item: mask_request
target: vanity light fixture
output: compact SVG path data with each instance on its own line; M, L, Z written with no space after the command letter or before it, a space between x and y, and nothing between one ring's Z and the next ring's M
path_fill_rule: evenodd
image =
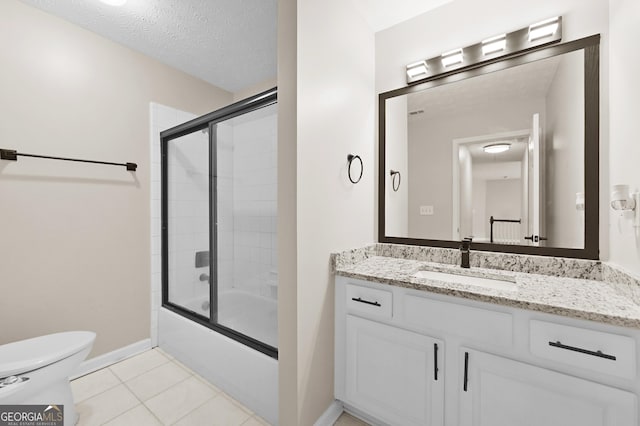
M560 17L554 17L531 25L529 28L529 33L528 38L530 42L543 38L550 37L558 30L559 26L559 21Z
M510 143L506 143L503 142L499 143L495 143L487 145L483 147L484 152L491 154L495 154L504 152L509 150L511 145Z
M463 62L463 48L458 48L442 54L441 56L441 60L444 67L449 67L453 65L459 64Z
M408 78L413 78L417 77L421 75L426 75L428 70L427 62L423 60L407 65L406 70Z
M506 46L506 34L502 34L482 41L482 50L484 56L488 55L505 50Z
M560 42L562 37L562 16L557 16L508 33L505 33L485 39L478 43L449 51L432 58L411 63L406 66L406 75L407 83L411 84L423 81L444 73L475 67L484 63L498 60L506 55L515 55L526 52L533 48L554 43Z

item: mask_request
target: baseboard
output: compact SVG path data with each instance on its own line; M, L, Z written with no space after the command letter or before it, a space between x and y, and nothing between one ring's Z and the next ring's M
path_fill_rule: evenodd
M111 365L122 360L145 351L151 349L151 340L147 338L132 344L93 358L84 361L73 373L70 377L71 380L80 377Z
M314 424L314 426L333 426L342 413L343 411L343 403L335 399L329 406L326 411L322 414Z

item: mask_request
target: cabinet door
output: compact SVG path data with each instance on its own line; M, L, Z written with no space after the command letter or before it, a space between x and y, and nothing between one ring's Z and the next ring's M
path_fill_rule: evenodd
M393 425L443 425L444 368L442 364L444 359L444 347L441 341L425 336L350 315L347 315L346 326L347 331L346 354L346 402L386 423Z
M460 425L487 426L610 426L637 425L636 394L542 368L481 352L463 349L460 358L461 369L460 380ZM467 379L466 392L464 388L465 370ZM467 367L465 368L465 353Z

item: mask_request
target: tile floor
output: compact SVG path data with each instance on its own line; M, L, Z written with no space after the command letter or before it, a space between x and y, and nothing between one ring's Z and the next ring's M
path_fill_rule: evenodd
M108 425L113 426L150 426L154 425L199 426L253 426L268 425L268 423L235 400L205 380L161 350L156 348L125 360L72 381L72 389L79 418L78 426Z
M369 424L364 422L361 420L345 412L339 418L334 424L334 426L369 426Z
M108 425L113 426L154 426L158 425L195 426L263 426L268 424L265 420L254 414L247 408L202 378L158 347L72 381L71 384L77 411L79 415L78 426ZM367 426L364 422L344 413L334 425L338 426Z

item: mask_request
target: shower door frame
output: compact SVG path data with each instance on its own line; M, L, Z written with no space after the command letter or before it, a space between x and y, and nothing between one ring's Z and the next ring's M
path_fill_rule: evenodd
M217 238L217 151L216 136L217 124L233 118L277 103L277 87L232 104L223 108L168 129L160 133L161 149L161 209L162 307L256 350L276 359L278 358L278 349L261 341L218 323L217 315L218 311ZM202 130L208 130L209 136L209 242L210 316L206 317L169 301L168 201L168 152L169 142L180 137Z

